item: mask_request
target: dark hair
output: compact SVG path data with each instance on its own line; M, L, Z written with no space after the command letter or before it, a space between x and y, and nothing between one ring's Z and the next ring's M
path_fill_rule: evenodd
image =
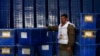
M68 15L66 14L62 14L61 17L63 16L67 18L68 18Z

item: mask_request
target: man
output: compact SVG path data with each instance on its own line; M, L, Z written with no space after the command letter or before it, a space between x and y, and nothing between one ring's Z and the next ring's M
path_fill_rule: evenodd
M61 17L61 24L60 22L59 26L50 26L49 25L48 30L56 30L54 31L58 30L58 45L59 43L58 48L59 46L58 56L72 56L73 54L72 55L73 51L72 53L73 50L72 50L74 42L75 34L75 28L74 24L70 23L68 20L68 16L66 14L62 14Z

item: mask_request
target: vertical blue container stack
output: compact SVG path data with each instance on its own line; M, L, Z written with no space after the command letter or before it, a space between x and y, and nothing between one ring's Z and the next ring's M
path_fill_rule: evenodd
M31 30L32 32L32 40L31 38L32 42L31 40L31 45L35 46L41 43L41 41L40 30L36 28L35 28Z
M74 25L75 24L76 31L75 34L76 32L75 41L78 39L76 39L78 34L80 33L78 29L81 27L79 27L80 23L79 25L80 18L81 8L82 10L81 5L81 0L71 0L71 6L70 4L71 8L71 21ZM77 53L75 53L77 51L75 47L74 48L75 51L74 51L74 55ZM75 45L76 47L76 44Z
M81 13L80 16L81 16L79 21L77 21L80 25L79 24L79 29L76 31L78 32L76 38L76 42L75 55L78 56L88 56L86 55L91 56L89 55L94 56L96 55L96 36L97 32L96 25L96 19L97 19L95 14L91 13ZM80 54L85 54L83 55Z
M36 22L37 28L40 27L46 27L46 6L45 2L46 4L45 0L36 0Z
M53 43L53 52L52 50L53 54L54 55L58 55L58 37L57 39L58 35L58 32L56 31L51 32L53 33L52 39Z
M3 0L1 1L0 2L0 28L10 28L10 0Z
M61 10L62 12L61 13L64 13L65 12L67 13L67 10L66 10L67 8L65 6L61 7L62 6L62 3L59 4L60 0L59 0L59 3L58 0L48 0L48 26L55 26L55 25L58 25L59 22L58 21L60 20L58 18L59 17L59 14L58 14L59 12L58 12L59 9L58 7L59 7L60 4ZM52 47L53 50L52 51L53 53L52 53L53 55L57 55L57 42L56 39L57 39L57 37L54 37L54 35L53 34L55 34L55 32L52 31L52 33L54 33L52 34L53 46ZM65 8L64 7L65 7ZM65 9L65 10L64 9Z
M58 25L58 7L57 0L48 0L48 26L53 26Z
M96 40L97 46L97 50L96 54L98 55L95 56L100 56L100 14L97 13L96 16L97 20L96 20L97 32L97 36Z
M11 29L0 29L0 48L1 52L0 50L0 56L14 56L15 55L14 51L15 53L15 48L14 50L15 46L15 30Z
M83 13L93 13L93 8L94 10L93 6L94 6L93 2L95 1L92 0L82 0L83 4L82 8L83 6Z
M36 34L40 36L39 34L31 32L33 31L33 29L17 29L17 35L18 35L18 44L17 44L18 56L25 56L28 55L28 56L35 56L35 52L34 52L35 50L34 50L34 47L36 47L36 45L35 44L38 44L36 42L35 43L33 39L36 37L33 37L33 35L32 34L34 34L36 36ZM39 40L39 37L37 37L37 40ZM36 32L39 32L39 31L36 31ZM35 31L36 29L34 29ZM36 41L36 40L35 40ZM37 41L38 42L38 41ZM34 44L34 45L33 45Z
M25 28L34 28L34 0L24 0L24 16Z
M17 29L17 33L18 41L17 46L18 56L35 56L34 51L34 46L31 45L32 34L32 30L31 32L32 28L34 28L34 0L21 0L23 1L20 0L16 2L21 2L17 5L20 5L20 7L22 11L21 10L22 14L21 13L22 17L22 28L25 28L23 29ZM20 11L19 10L19 12L20 12Z
M71 19L72 23L76 24L75 25L75 28L78 29L79 27L79 23L81 10L81 1L79 0L71 0Z
M23 28L23 0L13 0L13 19L14 21L13 22L14 28Z
M99 7L100 2L99 4L100 0L94 0L94 13L97 13L97 17L95 18L97 18L96 22L97 26L97 39L96 37L97 45L97 50L96 54L98 55L95 56L100 56L100 5Z
M100 13L100 8L99 4L100 4L99 1L100 3L100 0L94 0L94 13Z
M49 33L47 29L39 28L36 28L32 29L32 38L31 42L32 46L35 46L37 48L35 50L39 51L36 53L40 56L48 56L46 55L52 56L52 42L51 44L52 40L52 37L49 36Z
M58 4L59 2L59 9L58 7L59 11L61 17L61 14L68 14L69 16L69 0L59 0Z
M75 51L75 56L96 56L96 52L95 54L96 50L95 47L96 49L96 45L83 45L77 44L76 46L75 44L75 49L78 49L76 50Z

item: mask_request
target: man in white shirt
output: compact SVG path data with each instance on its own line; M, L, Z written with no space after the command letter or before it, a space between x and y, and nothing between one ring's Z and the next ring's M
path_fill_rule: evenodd
M58 56L72 56L73 54L72 55L73 51L73 48L75 35L75 27L73 23L72 25L72 23L68 21L68 17L67 14L62 14L61 17L61 24L60 22L59 26L49 26L48 29L51 30L58 30L58 45L59 43L58 48L59 46Z

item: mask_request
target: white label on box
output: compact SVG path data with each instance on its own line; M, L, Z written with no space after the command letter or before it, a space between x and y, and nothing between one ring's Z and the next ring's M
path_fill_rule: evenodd
M22 50L22 54L25 54L30 55L30 49L27 48L23 48Z
M88 22L93 22L93 16L91 15L86 15L85 17L85 21Z
M10 48L2 48L2 54L10 54Z
M86 31L85 34L86 37L92 37L93 36L93 32L89 31Z
M21 32L21 38L27 38L27 32Z
M42 45L42 50L49 50L49 45Z
M5 38L10 38L11 36L10 32L4 31L6 32L2 32L2 37Z

